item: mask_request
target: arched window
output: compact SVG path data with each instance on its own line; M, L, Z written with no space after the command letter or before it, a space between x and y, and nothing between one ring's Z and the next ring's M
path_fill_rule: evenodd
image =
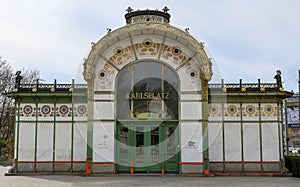
M143 62L138 62L124 67L119 73L117 80L117 101L116 110L117 120L144 120L148 119L172 120L178 120L178 86L179 84L178 79L174 71L168 66L157 62L149 61L145 61Z

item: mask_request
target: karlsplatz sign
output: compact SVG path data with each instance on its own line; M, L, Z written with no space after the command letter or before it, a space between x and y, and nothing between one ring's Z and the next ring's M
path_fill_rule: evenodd
M141 92L132 92L127 95L127 99L169 99L170 97L170 93L168 92L143 92L145 93Z

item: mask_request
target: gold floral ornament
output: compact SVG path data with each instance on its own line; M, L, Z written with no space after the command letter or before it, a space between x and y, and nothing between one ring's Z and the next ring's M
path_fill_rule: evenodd
M237 109L235 105L229 105L227 109L227 112L232 115L233 113L234 115L237 111Z
M218 113L218 107L215 105L211 105L209 109L210 114L215 115L219 114Z
M274 107L271 105L267 105L264 107L264 111L267 115L271 115L274 111Z
M253 115L255 112L255 107L252 105L248 105L246 108L246 112L251 115Z

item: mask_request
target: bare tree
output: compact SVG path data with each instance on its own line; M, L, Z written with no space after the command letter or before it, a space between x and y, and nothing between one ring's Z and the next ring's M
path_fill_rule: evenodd
M12 128L10 127L13 127L13 121L12 124L9 118L10 118L12 102L10 98L9 98L2 94L6 92L11 89L12 77L13 75L11 66L4 60L0 56L0 93L1 91L0 100L0 160L4 160L8 155L9 149L7 145L9 139L12 133L7 130Z
M14 136L14 100L6 96L5 93L10 92L15 84L15 75L11 67L7 61L2 59L0 55L0 161L9 158L7 157L12 157L13 153L13 149L14 143L13 144ZM23 68L22 70L23 72L22 74L23 78L21 83L29 84L33 84L37 78L39 80L39 71L35 70L27 70Z

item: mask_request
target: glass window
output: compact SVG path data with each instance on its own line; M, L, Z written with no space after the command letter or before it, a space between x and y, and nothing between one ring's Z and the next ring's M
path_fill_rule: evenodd
M167 120L178 119L178 79L174 71L167 66L156 62L140 62L128 66L122 69L119 73L117 80L117 116L118 120L127 119L135 119L139 120L152 119L160 119Z

